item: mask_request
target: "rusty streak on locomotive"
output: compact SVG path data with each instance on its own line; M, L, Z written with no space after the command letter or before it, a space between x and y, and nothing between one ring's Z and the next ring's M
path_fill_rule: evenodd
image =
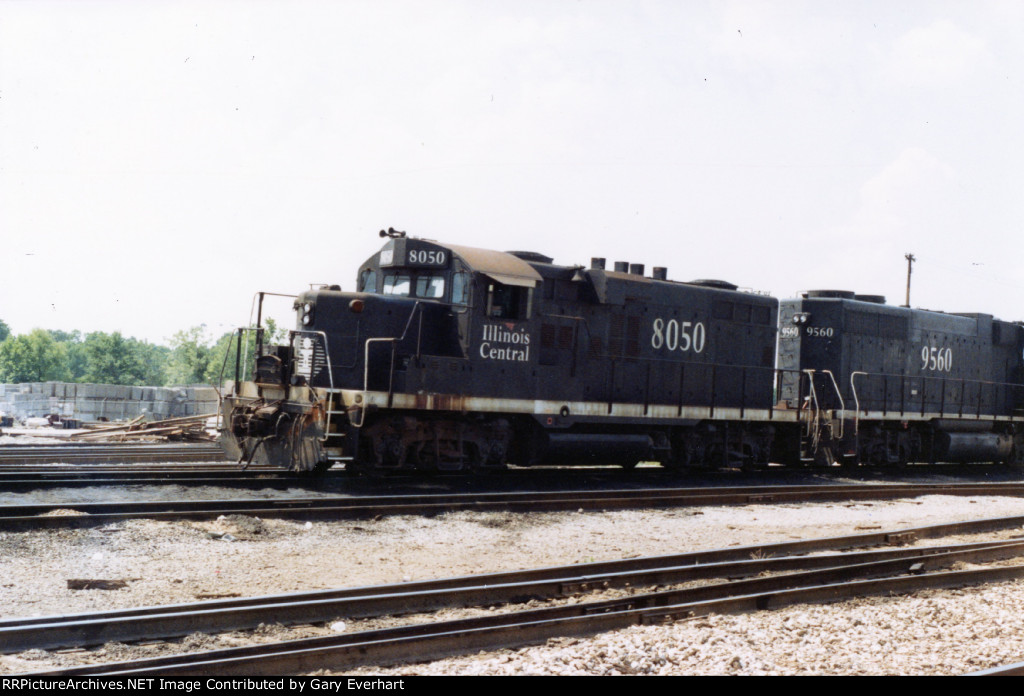
M339 463L354 471L471 471L540 464L616 464L628 467L647 460L674 467L891 464L944 461L1023 462L1024 327L983 314L949 314L885 305L884 298L821 290L783 301L717 280L671 281L662 267L645 277L643 266L593 259L589 267L556 265L551 258L532 252L499 252L418 239L389 229L384 247L360 266L355 293L332 286L309 290L294 299L298 321L287 345L259 346L252 379L228 382L222 409L222 442L232 458L315 472Z

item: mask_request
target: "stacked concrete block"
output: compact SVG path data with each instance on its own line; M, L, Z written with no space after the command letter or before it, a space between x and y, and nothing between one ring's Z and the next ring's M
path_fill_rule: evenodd
M186 393L186 397L183 402L188 411L187 415L197 415L208 414L217 412L219 402L217 392L214 388L203 385L195 385L187 388Z
M196 385L185 387L137 387L114 385L47 382L42 383L0 384L0 413L21 419L55 414L84 421L111 420L128 420L144 414L149 421L217 412L217 391L207 385Z
M33 383L16 385L3 385L3 397L0 401L0 410L7 415L23 418L31 416L40 416L52 413L66 413L69 409L62 399L54 396L56 392L54 383Z

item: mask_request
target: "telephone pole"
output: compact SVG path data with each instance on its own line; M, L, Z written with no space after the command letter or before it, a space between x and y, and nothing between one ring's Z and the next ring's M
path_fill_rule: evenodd
M908 308L910 307L910 292L911 284L912 264L916 259L914 255L910 253L906 253L905 258L907 261L907 273L906 296L906 301L904 306Z

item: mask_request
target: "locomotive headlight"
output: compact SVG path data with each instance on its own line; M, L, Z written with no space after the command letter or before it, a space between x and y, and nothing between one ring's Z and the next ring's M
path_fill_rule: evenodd
M809 313L796 313L792 318L792 324L806 324L809 318Z
M303 305L302 310L302 314L301 321L304 326L309 326L313 321L313 304L308 302Z

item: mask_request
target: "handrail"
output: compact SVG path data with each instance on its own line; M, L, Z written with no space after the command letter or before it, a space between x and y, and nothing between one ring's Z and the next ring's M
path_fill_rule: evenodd
M817 371L809 368L802 371L808 375L809 395L812 403L813 413L812 419L808 426L808 434L811 438L811 444L813 451L817 452L821 439L822 428L821 423L821 408L814 382ZM838 439L842 439L844 435L846 409L844 400L834 375L830 370L821 370L821 374L827 374L839 399L841 415L839 419L839 426Z
M237 396L240 379L240 370L242 359L241 337L244 331L248 337L248 332L262 330L260 327L250 326L246 327L238 327L236 331L232 333L232 341L236 341L235 346L236 350L235 373L235 378L232 385L232 394ZM218 431L224 429L223 418L223 401L225 397L220 390L223 384L225 371L231 347L230 340L226 348L217 384L214 388L218 396L218 418L217 427ZM248 351L246 348L245 355L247 361Z
M401 336L395 337L367 338L364 344L364 349L365 353L364 360L364 384L363 391L368 391L369 361L369 344L372 342L390 342L395 343L404 341L412 322L412 320L422 303L418 299L413 307L407 320L406 325ZM417 341L417 358L419 354L420 335ZM422 326L420 326L420 334L422 333Z
M247 363L248 353L248 348L243 356L241 336L253 332L262 332L265 327L253 326L239 327L236 332L232 332L232 341L236 341L235 372L235 379L232 385L232 395L239 395L238 386L241 381L239 371L243 357ZM324 349L325 361L328 371L329 389L333 391L334 387L333 375L328 342L324 331L299 330L289 330L288 345L294 345L294 336L299 335L311 335L321 337ZM223 401L225 397L219 386L214 388L218 396L218 429L223 429ZM223 378L231 348L231 343L229 343L223 360L218 382L223 383ZM327 425L329 425L329 416L327 416L328 423L325 424L325 436L319 439L322 443L326 440ZM315 395L314 387L309 386L311 393ZM294 367L295 358L293 354L291 361Z
M968 415L972 411L976 418L983 418L982 405L985 390L989 388L994 399L997 395L1000 388L1008 390L1021 390L1024 385L1013 383L921 375L909 375L893 373L878 373L858 371L851 373L851 386L854 391L857 413L862 412L854 378L861 376L865 379L879 378L887 383L890 378L901 378L901 414L905 412L906 384L907 379L922 379L920 400L922 416L926 411L927 395L933 391L925 388L928 383L941 382L941 389L934 392L939 394L938 415L963 417L965 413L965 405L969 407L966 399L969 388L977 388L977 402L974 408L966 408ZM959 385L959 397L954 404L948 404L946 385ZM883 401L883 410L887 410L889 395L886 385ZM993 413L988 415L994 416L999 414Z
M390 404L392 397L395 350L395 344L405 340L413 319L421 305L421 301L417 300L414 305L400 337L367 338L364 344L364 377L363 392L369 391L368 384L369 378L370 344L374 342L390 342L392 346L388 385L388 399ZM349 420L355 428L361 428L365 420L365 406L358 423L353 419ZM419 357L420 343L422 336L422 311L420 311L421 317L417 339L417 357Z
M845 413L845 403L833 373L829 370L823 370L822 372L828 375L839 399L841 412L839 433L838 437L842 439L844 435Z
M814 376L815 370L811 369L806 369L802 371L808 375L809 393L808 395L811 399L813 406L812 418L813 428L808 423L808 434L812 436L812 446L816 451L819 441L819 436L820 430L819 426L820 416L820 408L814 384Z
M868 375L869 373L862 371L853 371L850 376L851 388L855 404L855 435L859 435L859 418L860 414L859 399L856 388L855 377L859 375Z
M257 345L256 349L257 355L262 351L263 341L262 313L263 301L265 296L293 298L297 298L297 295L258 291L253 297L249 320L252 325L252 316L254 309L256 312L256 319L255 328L257 332Z

